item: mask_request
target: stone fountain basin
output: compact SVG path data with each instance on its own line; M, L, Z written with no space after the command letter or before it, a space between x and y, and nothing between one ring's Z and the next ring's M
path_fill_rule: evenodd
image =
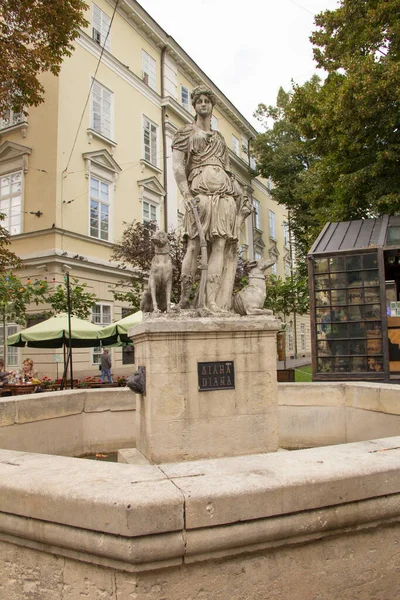
M400 538L400 388L394 385L358 383L278 384L281 445L290 448L317 446L301 450L156 465L117 464L78 460L69 456L131 447L135 421L135 396L126 389L69 391L6 399L0 402L0 554L5 566L0 573L0 583L11 600L23 598L27 577L41 600L79 599L90 586L90 599L134 600L174 600L227 598L237 600L259 598L260 589L265 589L263 599L313 598L366 600L372 597L396 598L398 542Z

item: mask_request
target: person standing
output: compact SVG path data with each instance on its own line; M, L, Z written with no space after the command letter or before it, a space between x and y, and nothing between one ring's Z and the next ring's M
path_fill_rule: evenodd
M100 357L101 371L101 377L102 383L105 383L105 377L107 377L109 383L113 383L111 375L111 368L112 364L111 357L109 354L109 351L106 347L103 351L103 353Z

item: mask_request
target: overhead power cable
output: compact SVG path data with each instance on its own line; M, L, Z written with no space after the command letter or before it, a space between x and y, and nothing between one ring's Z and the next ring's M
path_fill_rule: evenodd
M100 66L106 43L110 33L112 24L115 16L119 1L117 0L114 9L112 16L104 42L102 46L101 51L96 68L94 75L92 79L88 94L85 103L81 116L74 140L72 148L68 160L67 165L64 172L68 172L68 169L72 156L77 140L80 129L84 116L91 94L93 85L95 81L98 70Z

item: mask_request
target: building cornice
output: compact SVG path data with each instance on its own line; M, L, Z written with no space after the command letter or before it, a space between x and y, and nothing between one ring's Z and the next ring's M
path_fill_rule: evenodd
M270 194L270 190L262 183L257 179L255 178L251 180L251 182L252 186L268 196L271 200L272 198Z
M21 254L20 256L24 267L30 267L34 268L43 265L44 263L57 265L61 267L65 264L73 269L80 269L110 274L114 276L117 275L122 279L129 279L136 274L133 269L121 269L117 262L105 261L91 256L85 257L84 261L74 258L73 252L66 252L61 249L55 248L46 251Z
M218 108L237 128L237 129L251 138L257 135L257 131L214 83L172 37L168 35L148 13L134 0L119 0L118 8L118 12L124 14L141 33L160 49L165 49L169 55L173 58L179 67L192 81L198 85L202 83L207 85L213 90L217 97L217 104ZM116 5L112 0L108 0L110 5ZM103 55L111 56L105 51Z

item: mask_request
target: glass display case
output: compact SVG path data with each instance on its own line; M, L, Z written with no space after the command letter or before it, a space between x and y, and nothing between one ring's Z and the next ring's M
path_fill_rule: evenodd
M376 251L365 253L352 253L347 255L326 257L314 257L313 262L313 298L311 304L314 313L315 331L315 354L316 378L329 379L331 375L343 376L349 378L356 373L358 376L383 374L384 366L378 260Z

